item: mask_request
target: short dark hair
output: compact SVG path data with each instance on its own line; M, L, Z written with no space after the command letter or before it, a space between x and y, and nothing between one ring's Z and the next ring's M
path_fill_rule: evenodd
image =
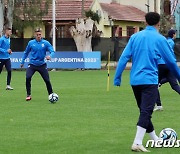
M147 24L151 26L158 24L160 20L160 15L158 13L154 12L150 12L146 14L145 17Z
M13 30L9 27L5 27L5 30Z
M37 28L36 27L35 32L42 32L42 29L41 28Z
M174 38L173 37L173 36L176 32L176 30L172 29L171 28L168 32L168 37Z

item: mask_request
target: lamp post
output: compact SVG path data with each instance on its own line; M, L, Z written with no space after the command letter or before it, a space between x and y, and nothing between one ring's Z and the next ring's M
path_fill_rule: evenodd
M56 11L55 4L55 0L52 0L52 20L53 18L52 24L53 38L52 36L53 47L56 52L56 30L55 32L56 28L56 24L55 13L56 12L55 9Z
M147 12L151 11L149 10L150 6L149 4L149 0L147 0L147 4L144 5L147 7Z

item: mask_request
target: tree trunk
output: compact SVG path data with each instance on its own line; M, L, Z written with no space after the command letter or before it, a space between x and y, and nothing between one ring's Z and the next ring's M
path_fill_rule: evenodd
M10 0L8 1L7 10L7 18L8 22L6 23L7 25L5 26L12 28L13 22L13 18L14 4L14 0Z
M4 27L7 27L12 28L13 20L14 2L14 0L8 0L7 3L7 7L5 7L5 2L4 0L0 0L0 36L2 36Z
M71 35L73 38L76 44L77 50L80 52L92 51L91 41L92 37L93 26L94 22L91 18L88 18L85 22L84 19L77 19L76 22L76 29L75 27L71 27L70 30Z
M161 0L160 9L160 17L161 15L160 23L160 27L159 31L162 35L166 36L168 31L171 27L172 26L171 19L171 15L169 14L167 14L163 11L165 10L164 6L165 8L164 2L165 4L165 0Z
M4 0L0 0L0 36L2 36L4 23Z
M92 47L91 42L92 38L92 34L94 22L91 18L89 18L86 20L85 27L86 32L85 47L85 51L92 51Z

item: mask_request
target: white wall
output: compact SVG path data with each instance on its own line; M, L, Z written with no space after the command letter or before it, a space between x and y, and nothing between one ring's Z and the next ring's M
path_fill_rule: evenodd
M100 3L111 3L113 1L111 0L99 0Z
M103 0L99 0L99 2L104 3L109 3L113 1L117 1L115 2L125 5L130 5L135 7L145 12L148 12L147 7L145 4L148 4L148 1L149 1L149 7L150 5L149 10L149 11L153 11L151 12L155 11L154 8L154 2L155 0ZM156 0L156 1L157 5L157 12L160 13L160 0Z
M147 6L144 4L148 4L148 2L150 7L149 8L150 11L155 11L154 8L154 0L117 0L118 3L126 5L131 5L142 10L142 11L147 12ZM157 4L156 2L158 10L156 11L159 12L160 10L160 0L156 0Z

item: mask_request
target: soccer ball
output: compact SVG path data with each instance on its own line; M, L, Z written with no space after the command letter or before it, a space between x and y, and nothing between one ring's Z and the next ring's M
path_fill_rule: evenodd
M175 140L176 142L177 138L177 133L175 132L176 131L171 128L166 128L164 129L160 132L159 138L160 136L161 140L162 138L164 142L166 140L171 140L171 141Z
M58 101L59 97L56 93L53 93L49 95L48 98L51 103L56 103Z

